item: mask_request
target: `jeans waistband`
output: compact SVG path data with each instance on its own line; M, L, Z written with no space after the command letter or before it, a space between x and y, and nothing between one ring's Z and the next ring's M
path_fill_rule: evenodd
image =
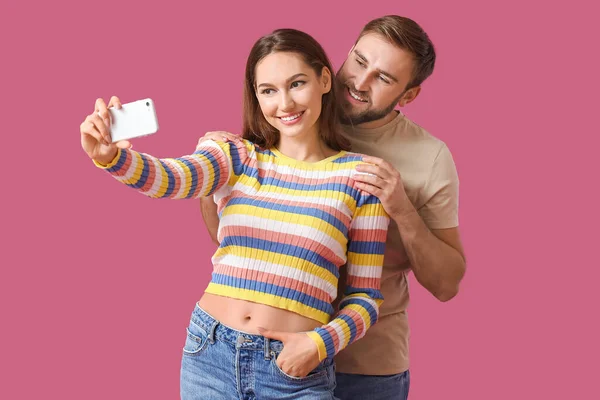
M205 311L196 304L191 318L192 322L204 329L208 334L209 340L213 341L216 339L220 341L227 342L239 348L250 350L260 350L265 351L265 355L271 351L280 352L283 348L283 342L267 338L263 336L248 333L234 329L223 324Z

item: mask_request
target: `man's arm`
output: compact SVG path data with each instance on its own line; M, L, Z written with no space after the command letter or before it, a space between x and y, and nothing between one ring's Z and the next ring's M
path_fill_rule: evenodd
M413 206L413 212L395 218L405 249L417 281L438 299L444 302L453 298L459 292L459 284L465 274L466 264L458 227L446 229L429 230Z
M217 246L220 244L217 237L218 228L219 224L219 220L217 210L217 206L212 198L200 198L200 206L203 219L212 240Z
M364 156L363 161L372 165L358 165L357 170L361 172L366 172L373 175L356 174L355 178L358 187L378 197L391 218L396 222L405 249L417 281L441 301L447 301L453 298L458 292L460 282L465 274L466 266L464 254L457 227L446 229L434 229L430 230L411 202L406 193L399 172L390 164L380 158Z

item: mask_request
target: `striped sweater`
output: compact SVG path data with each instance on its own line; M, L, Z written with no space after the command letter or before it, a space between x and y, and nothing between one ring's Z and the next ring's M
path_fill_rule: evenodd
M213 195L218 205L220 220L218 235L220 246L212 258L214 269L207 293L255 302L291 311L318 321L325 325L307 333L317 344L320 359L330 358L349 344L363 336L368 328L376 322L383 299L379 289L385 242L389 218L377 198L356 188L353 178L356 165L362 162L361 155L344 151L316 163L298 161L284 155L275 149L265 150L245 140L239 143L204 141L192 155L174 159L160 159L130 150L120 150L110 165L95 164L107 171L118 180L148 196L156 198L195 198ZM347 264L347 289L336 313L332 305L337 295L339 268Z

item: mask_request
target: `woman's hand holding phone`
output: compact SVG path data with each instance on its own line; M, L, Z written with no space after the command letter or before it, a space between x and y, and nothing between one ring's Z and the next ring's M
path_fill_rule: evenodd
M122 106L119 97L113 96L107 106L102 98L97 99L95 105L94 112L86 117L85 121L80 125L81 141L82 147L89 157L103 164L108 164L113 160L117 153L119 148L131 148L130 142L125 140L113 143L110 134L110 114L107 108L114 107L119 110Z

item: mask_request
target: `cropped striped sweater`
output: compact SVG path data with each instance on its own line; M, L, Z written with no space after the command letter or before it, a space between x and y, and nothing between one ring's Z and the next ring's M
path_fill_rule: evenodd
M110 165L95 164L107 171L118 180L148 196L156 198L195 198L213 195L218 205L220 220L218 235L220 246L212 258L214 269L206 293L250 301L288 310L318 321L324 324L308 334L317 344L320 359L332 357L349 344L363 336L368 328L376 322L383 299L379 289L385 242L389 218L377 198L356 188L353 179L356 165L362 162L361 155L344 151L316 163L298 161L284 155L275 149L265 150L245 140L239 143L204 141L192 155L174 159L160 159L130 150L120 150ZM337 313L331 305L337 295L339 268L347 263L347 287Z

